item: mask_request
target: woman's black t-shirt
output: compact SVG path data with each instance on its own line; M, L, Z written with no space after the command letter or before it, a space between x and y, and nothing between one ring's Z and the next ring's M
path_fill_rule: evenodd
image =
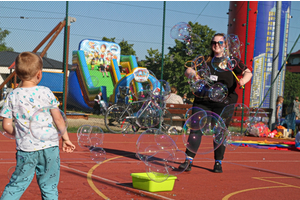
M211 61L207 62L207 64L208 68L209 67L211 76L210 79L213 75L213 83L217 83L218 82L223 84L227 86L228 90L228 96L223 101L223 103L228 104L236 103L238 98L238 96L235 90L237 86L237 82L235 77L231 71L230 70L226 71L225 70L217 71L212 67ZM195 96L194 103L201 104L201 102L213 101L208 98L208 91L210 87L206 84L203 88L200 93L195 94ZM237 61L238 65L233 70L233 71L236 75L240 75L246 68L246 66L240 61L241 60L235 59ZM214 58L217 59L219 58Z

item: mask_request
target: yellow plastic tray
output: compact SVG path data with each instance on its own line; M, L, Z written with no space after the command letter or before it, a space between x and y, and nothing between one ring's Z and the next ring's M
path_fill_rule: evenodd
M131 173L133 186L134 188L152 192L168 191L172 191L177 177L173 175L170 175L166 180L165 175L162 174L161 177L157 176L155 176L155 179L153 178L151 179L158 180L156 181L158 182L153 181L148 177L147 173Z

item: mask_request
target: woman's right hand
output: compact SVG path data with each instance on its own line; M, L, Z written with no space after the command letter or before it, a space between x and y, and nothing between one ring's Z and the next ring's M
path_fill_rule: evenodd
M191 79L195 80L195 81L200 79L200 77L193 68L189 67L185 72L185 76L189 79Z

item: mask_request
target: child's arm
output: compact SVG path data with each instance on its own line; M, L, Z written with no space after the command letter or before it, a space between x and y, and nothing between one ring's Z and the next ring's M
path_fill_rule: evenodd
M279 113L280 107L281 106L277 105L276 112L276 120L279 121Z
M5 131L9 134L13 136L15 136L15 130L12 124L12 119L10 118L3 118L2 126L4 131Z
M66 128L64 120L59 110L60 109L51 109L51 113L54 121L58 129L62 135L62 150L65 152L73 152L76 147L75 146L70 140Z

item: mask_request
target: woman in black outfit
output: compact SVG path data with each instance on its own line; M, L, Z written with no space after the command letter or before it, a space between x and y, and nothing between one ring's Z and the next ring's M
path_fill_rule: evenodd
M199 94L195 93L195 99L193 103L193 107L198 107L210 111L214 112L219 115L220 115L224 107L230 104L236 103L238 99L238 96L235 90L237 86L237 82L232 72L228 70L229 71L220 70L216 71L212 66L211 62L213 58L218 61L219 58L220 62L224 56L224 51L226 47L226 39L225 34L221 33L216 33L213 37L211 41L211 46L212 52L210 56L206 59L206 63L210 70L210 78L213 83L221 83L227 86L228 90L228 96L221 102L216 102L209 99L207 90L209 89L209 86L205 85ZM251 71L239 60L236 58L238 66L233 69L233 72L237 75L243 74L243 78L238 81L238 84L242 86L246 84L251 79L252 75ZM222 173L222 161L224 157L225 147L222 143L214 152L215 165L213 171L217 173ZM187 160L178 167L182 169L187 169L184 171L191 171L192 162L196 154L187 149L186 148ZM193 76L197 79L200 77L196 75L195 69L188 68L185 73L188 78ZM201 137L199 137L198 141L195 141L188 139L189 144L195 149L199 148L201 141ZM195 110L191 110L193 114L199 110ZM195 133L201 134L200 129Z

